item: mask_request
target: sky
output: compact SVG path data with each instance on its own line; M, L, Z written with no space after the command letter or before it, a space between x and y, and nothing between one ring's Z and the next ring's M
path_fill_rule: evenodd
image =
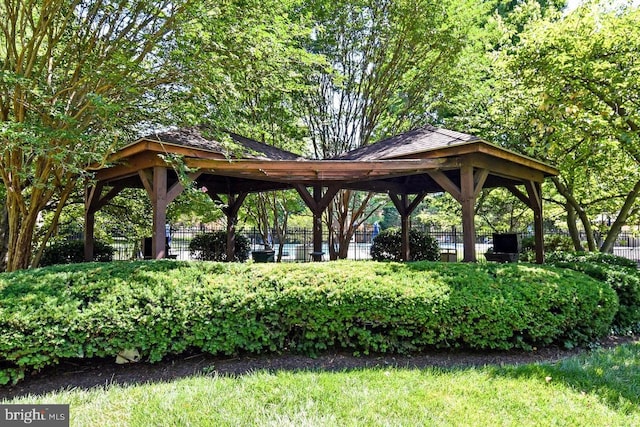
M567 9L566 7L567 12L571 11L577 7L582 3L582 0L568 0L567 5Z

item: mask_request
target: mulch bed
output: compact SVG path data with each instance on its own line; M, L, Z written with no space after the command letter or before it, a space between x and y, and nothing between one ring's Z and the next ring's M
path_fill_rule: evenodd
M112 384L129 385L152 382L164 382L195 375L222 375L237 376L261 370L274 371L284 370L288 371L305 370L340 371L373 367L440 368L455 368L478 367L489 365L512 365L545 362L551 363L589 351L583 348L567 349L548 347L529 352L521 351L496 352L430 351L412 355L369 355L357 357L345 352L327 353L315 358L292 354L270 355L246 355L235 357L217 357L202 353L185 354L168 358L155 364L139 363L120 365L115 364L113 359L85 359L65 361L56 366L47 368L26 378L14 386L0 386L0 399L41 394L69 389L88 389ZM599 343L601 348L610 348L624 343L637 342L640 338L627 336L610 336Z

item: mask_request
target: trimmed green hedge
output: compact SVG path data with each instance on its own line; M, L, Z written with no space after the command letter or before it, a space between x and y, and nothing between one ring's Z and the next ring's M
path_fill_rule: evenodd
M137 348L148 362L158 361L168 354L195 348L214 354L257 353L289 350L311 355L336 347L358 352L410 352L428 348L523 349L555 343L576 344L590 341L608 332L618 304L614 291L607 285L570 270L519 264L494 264L338 262L303 264L194 263L166 261L98 263L58 266L0 275L0 382L18 381L28 371L34 371L67 358L113 357L123 349Z
M619 301L619 308L613 320L613 329L618 333L640 333L640 272L635 261L619 256L597 252L553 252L546 255L547 263L563 268L567 268L584 273L597 280L609 284L617 294Z

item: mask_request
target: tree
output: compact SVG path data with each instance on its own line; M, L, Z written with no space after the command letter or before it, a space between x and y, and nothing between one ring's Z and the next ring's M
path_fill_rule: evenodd
M180 40L181 52L186 58L182 61L189 70L189 78L184 81L181 91L173 94L175 115L181 114L185 120L208 125L214 129L213 136L224 137L224 131L230 131L282 149L302 154L306 151L306 128L301 122L301 100L310 89L307 74L322 61L321 57L308 52L302 42L311 34L305 16L298 14L299 0L269 0L259 2L225 2L213 10L201 9ZM280 242L285 239L289 214L301 210L301 201L295 193L288 191L279 191L268 194L259 194L248 197L244 203L247 219L257 225L266 242L271 231Z
M8 250L9 229L8 216L8 212L6 204L6 192L3 185L0 184L0 272L3 272L6 268L6 258Z
M153 105L148 95L151 90L174 82L178 74L167 59L173 49L170 36L177 26L178 18L188 5L187 1L163 0L124 0L83 2L75 0L54 0L45 2L5 2L0 5L0 103L0 175L7 191L6 204L8 212L9 234L7 267L10 271L30 267L32 251L32 239L39 214L55 196L57 200L52 227L79 179L83 181L88 164L102 161L105 154L118 143L118 138L128 135L122 131L151 113Z
M306 122L309 126L315 158L327 158L367 144L377 139L403 131L429 120L433 111L432 106L441 94L444 85L472 25L475 2L460 0L439 1L427 0L414 1L402 0L341 0L337 1L308 3L307 8L316 22L309 45L311 51L325 56L331 67L318 68L312 79L317 89L307 100ZM330 255L332 259L345 257L351 237L357 228L375 209L366 209L373 195L357 196L351 191L341 191L328 210L327 222L338 249L330 244Z
M621 229L639 208L640 176L638 169L640 162L640 79L638 75L637 52L640 47L640 11L631 3L618 2L615 8L608 3L591 2L559 20L544 19L535 23L522 35L520 44L504 54L503 82L499 110L503 112L507 106L512 117L502 122L520 123L529 130L518 129L513 148L538 156L543 155L560 167L562 175L552 180L567 210L567 223L577 248L580 244L575 223L579 220L587 234L588 249L595 250L598 245L594 221L597 216L609 214L613 221L599 250L610 251Z

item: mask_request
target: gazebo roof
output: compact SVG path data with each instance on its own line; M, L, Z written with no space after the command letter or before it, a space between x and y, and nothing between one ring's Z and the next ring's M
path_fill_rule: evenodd
M527 166L540 171L546 176L555 176L558 172L555 168L543 162L490 143L474 135L436 127L429 125L421 127L336 156L334 159L359 161L374 160L383 160L415 158L441 158L464 155L474 153L481 153L510 162Z
M206 137L207 131L200 127L190 127L186 128L173 129L145 136L124 147L112 156L111 161L130 156L133 152L158 149L162 151L189 156L193 151L184 152L184 149L192 149L204 152L196 157L204 157L234 159L290 160L302 160L301 156L288 151L253 140L231 132L223 132L229 137L229 141L219 141ZM209 157L206 153L211 153Z
M427 124L426 126L409 131L348 152L334 157L335 159L348 160L379 160L396 158L400 158L439 149L448 148L476 142L481 142L482 140L475 136L450 130L438 128Z
M357 190L411 194L443 191L442 183L437 183L434 174L443 174L458 186L460 182L460 169L464 164L487 171L486 188L509 185L517 185L525 181L542 182L546 176L556 175L558 170L546 164L486 142L475 136L428 125L325 160L310 160L293 153L229 132L230 144L209 138L197 127L171 130L146 136L114 153L109 159L113 166L107 167L96 166L98 180L107 185L141 187L144 183L137 173L145 168L168 165L161 155L172 154L181 155L187 167L200 172L197 183L217 188L222 192L256 192L292 188L297 185L310 186L338 186ZM173 171L169 171L169 186L179 178Z

